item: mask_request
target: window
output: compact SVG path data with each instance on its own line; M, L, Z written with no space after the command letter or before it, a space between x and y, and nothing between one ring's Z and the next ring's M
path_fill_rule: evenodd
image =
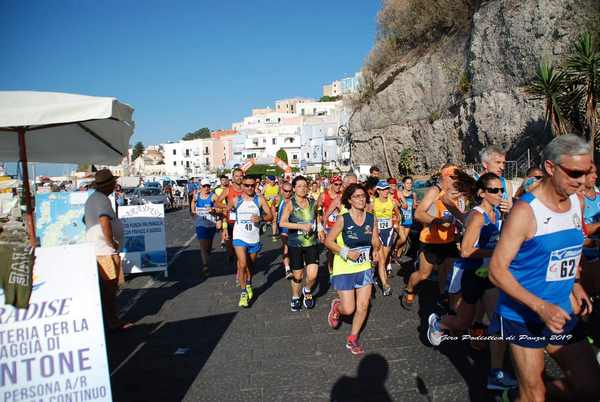
M266 144L266 138L263 138L262 141L263 144Z
M309 159L310 159L310 153L306 153L306 158Z
M305 115L305 110L303 107L301 110L301 115Z
M191 150L187 149L185 151L185 156L188 157L190 156L190 151Z
M278 118L278 122L281 122L281 118Z
M208 167L209 163L209 158L205 158L205 163Z
M190 166L190 162L188 161L186 161L186 168L189 168Z
M327 153L325 150L324 154L324 158L327 158Z
M277 143L277 138L272 138L272 145L276 145Z
M317 113L317 109L315 108L313 108L313 114L316 114Z
M177 164L175 160L173 163L173 166L176 166Z
M205 147L205 154L208 154L209 152L209 148L207 147Z
M297 160L298 159L298 155L297 154L293 154L292 157L293 160Z
M291 112L294 112L294 106L292 105L290 106Z
M172 155L176 155L176 149L173 149L172 153L174 154Z

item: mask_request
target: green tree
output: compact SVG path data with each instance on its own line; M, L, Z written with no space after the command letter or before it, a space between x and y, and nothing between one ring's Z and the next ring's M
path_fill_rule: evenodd
M185 134L182 140L187 141L189 140L200 139L210 138L211 134L210 130L206 127L197 130L196 131Z
M137 142L134 146L132 153L132 161L133 161L143 154L145 149L143 143L141 142Z
M574 53L567 59L566 66L566 72L571 82L576 85L575 92L579 100L575 99L578 105L583 104L585 119L584 125L586 137L590 140L595 141L599 133L598 120L598 110L597 105L600 94L600 53L594 45L590 32L585 32L579 38L574 47Z
M336 101L342 98L340 97L342 96L329 96L323 95L319 100L319 102L331 102Z
M532 96L532 99L545 101L545 116L546 124L550 123L552 132L556 136L567 133L567 121L562 111L566 106L567 92L568 82L566 73L557 69L549 62L541 62L538 66L532 83L526 88L526 92Z
M414 150L411 148L406 148L401 151L399 159L398 168L400 175L409 175L414 173Z
M287 152L283 149L279 149L276 154L276 158L277 157L283 161L287 164L288 163L288 159Z

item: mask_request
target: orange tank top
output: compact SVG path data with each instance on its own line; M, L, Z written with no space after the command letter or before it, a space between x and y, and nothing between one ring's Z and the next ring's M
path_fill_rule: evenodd
M436 222L429 225L425 225L421 231L419 239L421 243L428 244L445 244L452 243L455 239L456 228L454 222L447 227L445 227L441 224ZM451 216L451 214L440 199L437 199L432 205L428 211L429 214L437 218L444 218L444 216Z
M242 190L239 191L235 190L234 186L230 185L228 188L228 192L226 197L228 204L234 202L237 197L242 195ZM228 223L230 224L234 224L236 219L232 219L232 215L230 214L228 218Z

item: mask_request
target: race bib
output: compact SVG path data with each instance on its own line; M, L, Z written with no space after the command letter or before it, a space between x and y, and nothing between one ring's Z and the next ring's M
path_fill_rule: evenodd
M390 228L391 226L391 219L387 218L378 218L378 229L381 230L385 230Z
M550 282L553 281L558 281L569 280L575 278L581 253L581 246L574 246L554 251L551 253L546 275L546 281Z
M360 253L360 254L357 260L355 261L348 259L349 263L355 265L363 264L367 262L370 262L370 251L371 247L370 246L366 246L364 247L360 247L351 249L351 251L356 251Z
M337 218L337 211L332 212L329 216L328 219L329 222L335 223Z
M230 211L229 214L229 220L231 221L235 221L237 217L237 216L236 212L232 211Z
M252 232L254 229L254 224L252 221L244 220L245 221L240 221L240 224L244 231L248 232Z

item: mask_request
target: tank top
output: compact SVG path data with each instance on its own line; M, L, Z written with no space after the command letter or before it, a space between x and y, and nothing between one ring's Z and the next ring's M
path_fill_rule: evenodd
M277 224L280 225L281 221L281 217L285 206L287 201L284 197L281 197L279 201L277 215Z
M600 198L598 197L600 193L595 193L593 199L585 195L583 199L584 201L584 223L589 224L596 223L600 221ZM599 239L600 237L599 235L594 235L589 238Z
M455 223L451 223L448 228L439 223L433 223L429 225L424 225L423 229L421 230L419 240L425 244L447 244L452 243L455 239L456 227ZM428 210L429 214L437 218L449 218L453 216L451 214L440 199L437 199Z
M291 197L292 210L288 219L290 223L308 223L312 224L312 231L308 233L297 229L288 229L288 245L292 247L309 247L315 245L317 242L316 229L316 220L315 201L311 199L307 199L309 205L305 208L302 208L297 202L296 197Z
M277 185L265 185L264 190L264 195L267 201L269 206L272 206L274 201L276 197L279 193L279 186Z
M484 223L480 231L480 234L474 245L475 248L486 250L494 250L500 235L500 219L501 213L498 208L494 208L496 222L493 222L485 210L479 206L473 208L472 213L475 211L483 215ZM477 269L481 267L489 267L489 258L481 259L483 258L460 258L455 262L455 266L464 269Z
M537 228L535 235L531 239L524 241L509 267L510 271L520 285L533 294L547 302L557 305L570 315L572 310L569 296L573 286L582 250L582 245L584 240L582 229L581 205L578 197L575 193L569 197L571 205L569 211L562 213L552 211L542 203L531 193L527 193L520 198L528 203L533 212ZM501 291L496 311L505 318L515 321L541 323L538 315L527 307Z
M405 208L401 208L402 218L402 225L408 227L412 226L413 222L414 197L414 193L407 196L405 196L405 199L407 207Z
M338 213L337 209L336 208L325 220L325 227L329 229L332 228L336 221ZM325 191L324 193L323 200L323 215L328 210L330 205L333 201L335 199L330 196L329 191Z
M334 257L332 276L361 272L365 271L372 268L371 264L370 255L371 247L372 243L373 227L375 219L373 214L367 212L363 225L360 226L355 223L349 213L339 215L343 221L343 228L336 239L336 243L342 247L347 247L360 253L360 257L356 262L349 259L345 262L337 253Z
M226 197L227 201L228 204L233 203L236 199L237 198L241 196L244 190L236 191L233 185L228 186L228 192ZM228 221L229 224L234 224L236 220L236 216L235 211L231 211L229 214Z
M392 220L394 208L394 203L391 196L384 203L378 198L373 198L373 212L377 220L378 230L384 230L392 228Z
M202 227L211 228L216 226L216 220L215 216L209 213L210 209L215 206L213 199L214 193L209 193L208 198L202 199L200 193L197 193L196 202L195 204L196 208L196 218L195 225L198 227Z
M257 244L260 240L260 230L259 225L252 222L251 217L254 215L261 215L259 204L259 199L256 195L249 200L244 199L243 196L238 197L236 203L236 219L233 230L233 240L241 240L249 244Z

